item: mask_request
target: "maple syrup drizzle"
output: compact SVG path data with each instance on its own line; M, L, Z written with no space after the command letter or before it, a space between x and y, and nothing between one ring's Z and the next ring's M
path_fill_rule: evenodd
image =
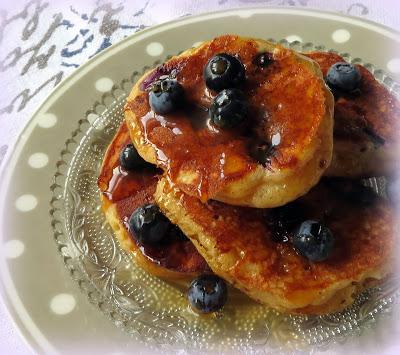
M270 53L264 51L260 52L256 42L237 42L227 36L202 49L193 56L185 57L176 57L158 67L143 80L142 90L128 105L135 115L140 118L146 144L150 145L155 149L159 165L165 170L173 182L184 192L205 201L214 197L230 183L239 180L260 164L249 152L249 146L262 138L267 140L274 148L273 153L268 159L268 169L273 172L275 168L295 166L298 162L296 154L291 147L297 144L299 149L310 141L298 127L303 125L299 118L305 118L303 126L312 125L313 118L304 113L321 111L325 99L311 99L299 107L290 103L304 96L301 90L295 91L286 88L293 78L292 72L303 78L300 82L306 87L308 83L319 89L319 80L309 73L308 65L299 64L299 60L291 51L281 48ZM246 94L250 108L246 122L237 128L221 130L211 124L208 113L213 98L217 93L206 87L202 75L204 66L212 53L217 53L227 51L239 56L246 69L246 82L239 88ZM148 89L162 74L169 75L173 72L173 77L183 86L185 95L185 105L177 111L163 116L153 112L148 101ZM238 165L237 169L226 169L227 161L232 168L235 159L243 163ZM285 83L278 79L282 73ZM324 96L322 88L319 96Z
M147 186L157 181L157 177L160 172L155 169L146 169L141 171L140 173L136 172L128 172L118 165L114 169L110 180L108 183L108 189L102 193L112 202L117 202L129 197L137 193L142 190Z
M147 198L149 203L154 202L152 193L154 192L161 170L154 168L144 168L137 171L127 171L118 165L113 170L113 172L108 182L108 187L103 193L112 203L122 206L120 210L123 212L122 221L129 233L129 219L134 210L139 207L137 202L124 204L124 200L131 198L134 202L136 196L150 189L151 195ZM166 269L184 272L204 272L209 270L207 263L200 255L188 239L180 238L174 230L172 229L167 242L158 246L145 245L140 243L133 237L131 238L138 246L141 253L153 263Z

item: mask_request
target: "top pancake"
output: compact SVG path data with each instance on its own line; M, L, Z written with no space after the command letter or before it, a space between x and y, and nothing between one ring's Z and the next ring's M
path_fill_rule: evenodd
M143 76L134 87L128 98L125 110L125 116L132 140L140 155L146 160L164 169L176 186L184 192L205 201L212 198L232 204L259 207L273 207L282 205L306 193L318 180L330 162L332 153L332 114L333 100L323 81L319 67L312 61L292 51L265 41L227 35L222 36L173 58ZM246 82L241 88L249 100L251 108L245 125L232 130L220 130L210 124L207 111L212 99L216 94L205 87L202 73L206 63L212 56L221 52L237 55L246 67ZM148 100L148 91L153 83L163 76L169 76L176 79L184 87L186 104L184 109L164 116L157 115L151 110ZM251 146L261 141L273 145L269 164L263 166L254 160L249 153ZM271 53L272 63L263 69L253 62L259 53Z
M354 177L362 177L390 175L398 171L400 167L399 155L400 151L400 102L383 84L379 83L367 69L360 65L356 65L361 75L361 81L357 90L351 93L339 92L335 93L334 124L334 150L332 162L325 175L331 176ZM339 55L332 52L313 52L306 55L316 61L325 75L331 66L336 63L346 61Z

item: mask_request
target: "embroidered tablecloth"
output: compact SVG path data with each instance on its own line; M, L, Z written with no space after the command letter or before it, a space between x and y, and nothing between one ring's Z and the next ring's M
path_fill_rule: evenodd
M32 114L54 88L84 62L112 44L133 33L147 27L180 17L218 10L250 6L286 6L323 9L366 18L400 30L400 1L352 0L332 1L316 0L225 0L203 1L171 0L100 1L88 0L84 1L4 0L0 2L0 81L2 89L0 96L0 165L7 150L11 150L18 134L30 118ZM0 353L5 354L24 354L30 352L20 338L0 303Z

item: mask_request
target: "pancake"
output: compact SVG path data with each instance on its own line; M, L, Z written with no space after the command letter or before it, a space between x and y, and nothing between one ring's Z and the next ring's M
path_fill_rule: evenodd
M212 241L214 232L218 234L217 240L222 241L215 252L220 252L221 256L212 255L211 266L215 271L225 265L221 276L256 300L285 312L315 314L329 313L339 310L352 303L356 294L385 276L390 264L389 251L393 244L390 233L392 217L389 207L380 199L361 197L361 201L369 201L370 205L366 207L351 200L355 192L352 182L324 180L307 195L283 208L268 210L231 206L214 201L202 205L196 198L186 196L175 189L172 200L169 194L157 192L157 199L161 207L175 205L181 212L182 208L189 208L190 230L203 228L212 234L201 237L191 235L190 239L207 238ZM99 178L99 186L102 192L102 206L107 219L123 249L132 254L134 260L149 273L169 281L190 281L197 275L210 272L210 268L195 247L202 253L202 248L198 243L171 237L172 241L157 248L151 248L138 244L129 231L126 221L136 208L145 204L155 202L156 185L161 177L158 169L125 173L119 166L119 152L130 140L126 125L122 125L107 150ZM354 238L335 252L336 256L327 261L328 265L313 264L296 254L288 244L278 243L282 239L281 222L289 226L306 218L320 219L322 215L339 241L348 236ZM252 283L253 268L268 266L268 262L274 271L258 277L256 282L261 284L268 276L271 280L269 287L260 289ZM232 275L225 276L226 269L237 263L237 254L244 256L232 271ZM356 242L359 235L361 244L371 239L374 243L359 248ZM351 276L347 275L355 265L359 265ZM301 307L288 307L294 303L298 304L300 299ZM188 219L179 217L179 225ZM246 256L255 254L250 263ZM297 284L290 281L290 275L293 271L291 279L298 280ZM269 295L267 302L263 296L266 291ZM340 257L343 249L349 252ZM267 246L272 250L262 251ZM206 246L211 242L200 242ZM318 285L314 279L321 280ZM241 231L247 231L244 236ZM361 228L364 223L368 226ZM241 268L245 274L240 273Z
M324 175L331 176L354 177L365 177L387 175L394 175L400 168L399 154L400 150L400 102L385 86L378 82L370 72L361 65L356 65L360 72L362 78L358 90L353 93L337 93L335 98L334 119L334 150L332 162ZM316 61L325 75L331 66L336 63L346 61L339 55L332 52L314 52L305 54Z
M214 272L255 300L283 312L307 314L324 314L340 310L352 303L356 295L362 290L385 278L391 270L395 246L394 222L395 218L393 211L385 200L366 191L352 182L323 180L305 196L284 207L276 209L259 209L231 206L215 201L203 204L196 198L187 195L172 187L167 179L163 178L159 181L156 192L156 200L161 209L172 222L176 223L192 242ZM324 261L312 263L297 253L290 242L290 227L308 219L320 220L331 230L336 240L334 249L329 258ZM287 228L287 232L282 233L281 226Z
M136 241L129 231L127 221L136 208L149 203L154 203L154 195L160 172L157 168L143 169L131 172L124 171L119 165L119 156L123 147L130 142L130 137L125 123L123 123L116 134L105 155L98 181L98 185L100 189L102 206L105 216L121 246L126 252L130 253L138 265L153 275L170 280L190 280L198 274L210 271L207 264L188 239L184 238L178 233L171 233L167 242L162 245L153 247L142 245Z
M135 84L128 98L125 108L125 117L132 140L140 155L147 161L163 169L174 184L182 191L203 201L214 199L231 204L264 208L280 206L301 196L317 183L331 161L332 149L332 119L333 97L326 87L320 69L315 62L293 51L269 42L230 35L225 35L186 51L147 73ZM246 67L246 81L241 87L251 107L246 122L235 129L218 129L210 123L207 110L216 93L206 88L202 74L204 66L211 57L222 52L236 55ZM168 115L158 115L149 106L148 93L154 83L165 77L175 78L183 87L185 95L185 107ZM249 152L258 145L271 146L266 164L258 163ZM261 53L265 53L271 60L264 68L255 63Z

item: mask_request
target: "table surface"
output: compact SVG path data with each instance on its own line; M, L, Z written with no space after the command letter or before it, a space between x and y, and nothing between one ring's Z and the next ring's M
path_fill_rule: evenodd
M69 75L88 59L108 46L141 29L184 16L219 10L244 7L288 6L302 8L315 8L347 14L375 21L400 31L400 3L395 0L359 0L324 1L320 0L222 0L214 1L160 0L137 0L133 2L105 0L71 1L14 0L1 2L0 7L0 75L3 91L0 97L0 165L7 151L12 149L17 136L37 108L60 81ZM0 352L6 354L27 354L31 352L17 332L0 300ZM382 350L383 354L395 351L395 349Z

